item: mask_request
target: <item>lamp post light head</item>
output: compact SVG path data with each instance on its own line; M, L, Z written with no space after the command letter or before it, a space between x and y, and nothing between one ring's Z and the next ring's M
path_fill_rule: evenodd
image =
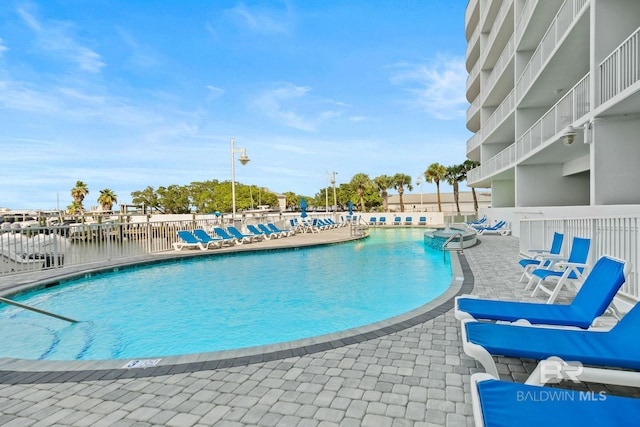
M563 141L564 145L568 146L572 145L574 141L576 136L576 131L574 127L570 125L563 130L563 134L561 138Z
M250 160L246 154L246 152L243 152L240 156L238 160L242 165L246 165Z

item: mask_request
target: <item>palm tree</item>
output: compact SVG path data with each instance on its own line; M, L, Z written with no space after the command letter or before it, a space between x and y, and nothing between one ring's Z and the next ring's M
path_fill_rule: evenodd
M78 180L75 185L75 187L71 189L71 193L73 200L73 205L75 209L81 213L84 211L83 205L83 201L85 197L89 192L87 185L83 181Z
M467 173L471 170L480 166L480 163L476 161L468 160L468 159L464 161L462 165L464 170L464 179L466 182L467 178ZM477 196L475 191L475 187L471 187L474 205L474 210L477 216L478 212L478 205Z
M436 162L430 165L424 173L425 180L429 183L435 183L437 188L437 194L438 206L439 212L442 212L440 190L439 183L445 179L447 169L443 166Z
M351 178L350 185L358 194L361 207L361 212L363 213L366 211L364 199L364 194L367 189L372 186L372 182L368 175L363 173L358 173Z
M114 203L117 203L117 196L111 189L105 188L107 189L100 190L100 195L97 200L97 201L101 206L103 210L107 211L111 211Z
M449 184L453 186L454 200L456 204L457 212L460 215L459 198L459 187L458 183L464 180L465 173L463 165L453 165L446 168L446 174L445 178Z
M67 210L70 215L73 215L77 213L81 213L82 211L82 207L75 201L73 201L68 207L67 205Z
M393 176L392 180L393 184L393 188L397 190L399 195L400 207L400 211L404 212L403 194L406 187L410 192L413 188L411 182L412 179L411 176L401 173L398 173Z
M393 187L393 177L386 175L381 175L373 179L373 181L377 187L382 199L383 205L383 210L386 212L388 208L388 189Z

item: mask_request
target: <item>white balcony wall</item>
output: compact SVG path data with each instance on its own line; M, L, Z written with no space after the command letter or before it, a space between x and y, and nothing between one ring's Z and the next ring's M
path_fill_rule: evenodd
M563 163L528 165L520 165L516 167L516 180L517 186L516 191L517 197L516 206L521 207L544 206L588 205L590 201L589 180L589 174L586 173L564 176Z
M623 117L600 119L596 120L593 125L593 140L592 147L595 151L595 160L594 169L595 177L594 196L596 204L601 205L624 204L640 204L640 152L638 135L640 135L640 121L635 117Z
M561 41L582 12L589 0L567 0L561 7L558 13L548 29L540 44L533 54L529 62L524 69L522 74L518 79L516 85L516 96L518 103L530 88Z
M491 184L492 190L492 207L496 208L515 207L515 185L514 180L493 180Z

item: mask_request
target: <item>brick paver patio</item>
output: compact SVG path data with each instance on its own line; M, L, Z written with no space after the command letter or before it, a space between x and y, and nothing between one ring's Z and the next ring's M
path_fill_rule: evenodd
M375 338L313 353L254 363L188 372L157 374L132 378L104 375L99 379L76 372L48 376L42 373L0 373L0 425L7 426L254 426L430 426L473 426L469 387L469 374L480 371L475 362L463 354L458 324L451 309L422 323ZM482 236L480 244L465 251L460 264L470 267L474 294L495 298L529 299L519 283L518 239L510 236ZM534 366L525 366L520 360L505 359L498 365L503 374L521 382Z

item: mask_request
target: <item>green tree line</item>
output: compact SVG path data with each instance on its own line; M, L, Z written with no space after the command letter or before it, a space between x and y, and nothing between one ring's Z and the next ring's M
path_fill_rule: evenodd
M287 209L297 209L303 196L308 206L323 207L334 205L334 187L337 206L345 210L350 202L362 212L377 210L388 211L389 190L394 190L399 194L401 212L404 212L403 192L413 190L412 176L402 173L391 175L381 175L372 179L367 174L357 173L351 178L350 182L320 189L314 196L302 195L289 192L284 193ZM143 205L152 212L171 214L194 213L230 212L232 208L231 181L214 180L193 182L187 185L172 185L155 188L149 186L142 190L131 192L132 204ZM459 183L466 180L468 171L478 166L478 162L467 160L461 164L446 166L436 163L431 164L421 175L420 179L424 178L426 182L436 184L438 208L442 212L440 192L440 184L444 182L452 186L456 207L459 214ZM238 211L254 208L260 205L278 206L278 196L261 186L247 185L236 182L236 207ZM70 214L84 212L83 202L89 191L88 187L83 181L77 181L75 187L70 191L74 202L67 208ZM103 210L110 210L117 201L117 195L109 188L101 190L97 200ZM472 188L475 212L478 208L475 189Z

